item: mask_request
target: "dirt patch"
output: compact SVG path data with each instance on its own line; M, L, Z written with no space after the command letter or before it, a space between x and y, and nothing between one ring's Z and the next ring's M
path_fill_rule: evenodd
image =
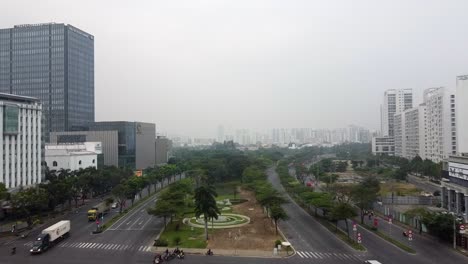
M275 230L274 225L268 217L264 213L262 207L257 204L254 194L251 191L241 190L239 194L241 198L247 199L249 201L233 206L233 212L250 217L250 223L245 226L237 228L222 229L213 231L207 246L208 248L215 249L264 250L269 251L273 249L275 240L279 239L279 236L275 236Z

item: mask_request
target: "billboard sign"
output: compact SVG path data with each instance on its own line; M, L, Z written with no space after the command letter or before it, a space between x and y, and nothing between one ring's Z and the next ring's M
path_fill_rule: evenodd
M458 178L463 180L467 180L468 182L468 164L464 164L453 162L449 162L449 176L452 177Z

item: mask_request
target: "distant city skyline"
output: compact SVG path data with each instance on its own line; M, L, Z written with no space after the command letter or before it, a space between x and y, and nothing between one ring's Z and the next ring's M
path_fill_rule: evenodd
M241 1L139 1L138 5L124 0L82 1L70 10L70 1L49 0L45 2L19 0L2 2L2 9L9 10L0 16L0 28L9 28L15 25L53 22L70 24L95 36L95 87L96 121L137 121L155 123L159 133L187 135L216 138L216 126L222 123L238 128L267 129L278 127L302 127L337 128L353 123L375 130L379 130L381 96L385 90L412 88L414 94L419 96L428 87L455 87L455 77L468 73L467 35L453 29L468 27L465 11L468 7L467 1L394 1L383 3L369 0L328 2L324 1L273 1L263 0ZM422 102L416 95L414 104Z

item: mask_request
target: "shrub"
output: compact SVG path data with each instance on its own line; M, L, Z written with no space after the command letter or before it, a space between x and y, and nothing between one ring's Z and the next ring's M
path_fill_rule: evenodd
M275 247L277 247L277 246L282 244L281 240L276 240L275 243Z
M177 223L175 227L175 231L179 231L180 229L180 223Z
M159 239L155 240L154 246L165 247L169 246L168 245L168 241L163 239Z

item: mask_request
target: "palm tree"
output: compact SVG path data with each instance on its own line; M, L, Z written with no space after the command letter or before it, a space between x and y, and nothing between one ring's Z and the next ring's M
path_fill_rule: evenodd
M217 219L220 212L217 206L215 198L217 194L213 185L203 185L195 189L195 196L194 194L195 202L195 215L198 219L202 214L203 216L205 227L205 239L208 240L208 219L213 218Z

